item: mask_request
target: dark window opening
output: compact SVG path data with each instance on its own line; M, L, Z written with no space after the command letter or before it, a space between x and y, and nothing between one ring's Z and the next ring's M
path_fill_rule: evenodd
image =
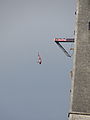
M88 30L90 30L90 21L88 25Z

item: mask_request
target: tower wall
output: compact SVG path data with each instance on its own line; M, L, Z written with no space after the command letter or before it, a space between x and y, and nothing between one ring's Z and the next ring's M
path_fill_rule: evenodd
M69 115L69 119L72 120L90 120L90 0L77 0L77 4L76 19L76 25L75 42L74 58L73 71L72 85L71 100L71 106Z

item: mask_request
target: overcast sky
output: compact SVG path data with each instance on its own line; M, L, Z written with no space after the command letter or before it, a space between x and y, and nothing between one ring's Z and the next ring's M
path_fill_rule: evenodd
M75 14L74 16L75 8L75 0L0 0L0 120L67 120L67 114L69 110L69 102L70 94L69 92L71 84L69 73L72 67L72 59L67 57L54 42L53 39L56 37L74 37L73 33L75 25ZM43 61L42 65L37 64L37 57L38 51L39 51Z

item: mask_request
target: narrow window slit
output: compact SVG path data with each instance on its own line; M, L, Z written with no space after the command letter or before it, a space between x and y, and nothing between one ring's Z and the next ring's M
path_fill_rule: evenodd
M90 30L90 21L88 25L88 30Z

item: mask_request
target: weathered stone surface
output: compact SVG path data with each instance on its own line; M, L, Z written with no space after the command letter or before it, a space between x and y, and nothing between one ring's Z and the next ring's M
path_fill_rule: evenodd
M70 120L90 120L90 116L82 115L70 115Z
M90 16L90 0L77 0L77 11L76 22L76 26L75 43L75 47L74 52L75 50L74 57L73 74L72 85L71 102L71 106L70 111L73 112L77 112L90 113L90 32L89 28ZM70 120L90 120L90 116L82 115L76 115L72 114L74 115L70 115Z

